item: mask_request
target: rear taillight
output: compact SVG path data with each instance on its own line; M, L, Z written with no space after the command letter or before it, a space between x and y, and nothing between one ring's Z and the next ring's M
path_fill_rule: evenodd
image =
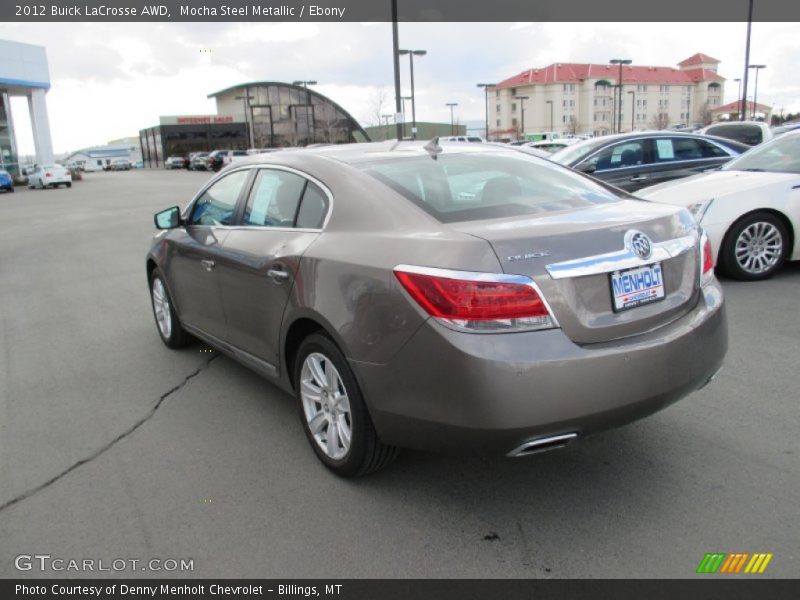
M514 275L478 273L402 265L395 268L395 275L409 295L430 315L447 325L460 330L472 332L494 332L544 329L556 326L554 318L534 282L526 277Z
M713 250L709 239L705 232L703 232L700 239L701 257L701 285L712 279L714 274L713 269L714 269Z
M52 173L48 172L46 172L45 175L47 177L51 177L53 176Z

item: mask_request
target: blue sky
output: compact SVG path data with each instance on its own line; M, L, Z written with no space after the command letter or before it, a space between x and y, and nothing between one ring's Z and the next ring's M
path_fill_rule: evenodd
M158 115L214 113L214 102L206 99L206 94L244 81L314 79L320 82L316 89L341 104L365 125L374 123L377 113L393 113L393 83L390 23L168 23L164 24L72 23L2 23L2 38L46 46L53 86L47 98L56 153L60 153L139 133L139 129L157 124ZM483 96L475 83L499 81L530 67L541 67L554 62L606 62L613 57L633 58L635 64L670 66L699 51L721 60L720 74L729 79L743 76L745 23L536 23L404 23L400 25L400 46L427 50L428 54L414 61L418 120L450 121L446 102L459 102L455 115L461 122L483 120ZM754 23L750 62L769 65L759 76L758 100L789 112L800 112L800 82L795 73L800 60L800 41L796 23ZM19 146L23 154L32 151L25 102L13 101ZM407 58L402 60L403 94L408 94ZM735 99L736 83L726 85L726 102ZM377 108L381 89L385 98L382 108Z

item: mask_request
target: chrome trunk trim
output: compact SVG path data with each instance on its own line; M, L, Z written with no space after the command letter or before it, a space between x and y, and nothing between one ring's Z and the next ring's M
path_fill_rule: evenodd
M644 260L635 255L631 249L625 247L621 250L547 265L545 267L552 279L561 279L608 273L624 269L632 268L664 261L681 255L694 249L698 243L698 235L688 235L682 237L653 244L652 253L648 259Z

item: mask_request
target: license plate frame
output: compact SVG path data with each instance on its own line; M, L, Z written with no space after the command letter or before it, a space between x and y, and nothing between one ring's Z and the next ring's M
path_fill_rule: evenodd
M666 296L662 265L661 261L650 264L616 271L609 273L609 286L612 308L615 314L664 300ZM641 279L630 279L641 274ZM641 282L641 288L636 284Z

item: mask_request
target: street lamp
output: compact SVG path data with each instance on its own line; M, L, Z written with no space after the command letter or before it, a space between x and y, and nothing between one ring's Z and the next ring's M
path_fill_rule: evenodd
M741 111L740 120L746 120L746 99L748 87L748 81L750 54L751 31L752 23L754 0L749 0L748 16L744 66L745 64L743 79L743 89L741 95Z
M451 117L451 135L454 135L454 107L458 106L458 103L446 103L446 106L450 107Z
M616 119L617 125L617 133L621 132L622 112L622 93L623 89L622 80L622 69L623 65L628 65L632 63L632 59L611 59L609 64L615 64L619 65L619 75L617 84L619 108L617 111L615 106ZM613 130L613 124L612 126L612 132Z
M754 90L753 101L753 105L751 113L754 119L757 108L757 95L758 79L758 75L760 70L766 68L766 65L760 64L755 65L748 65L748 69L754 69L756 70Z
M554 125L553 122L553 101L548 99L545 103L550 105L550 131L552 134Z
M249 118L248 114L249 112L250 101L255 98L249 94L249 88L245 88L245 95L241 96L235 96L235 100L243 100L243 106L245 118L245 121L247 129L248 145L251 149L254 146L252 137L251 124L252 118Z
M523 139L525 138L524 113L525 109L524 108L524 101L530 98L529 96L514 96L515 99L520 100L521 120L521 131Z
M485 132L486 140L489 141L488 116L488 89L491 87L495 87L496 84L480 83L476 87L484 88L485 94Z
M315 136L312 132L313 127L309 123L309 115L312 111L311 110L311 100L310 93L308 89L308 85L316 85L318 81L314 80L297 80L293 82L293 85L301 85L305 88L307 99L307 111L306 115L307 133L311 138L311 143L315 142Z
M635 91L632 90L627 92L631 97L631 132L635 131L634 130L634 121L635 99Z
M408 54L410 61L411 98L412 112L412 138L416 139L415 99L414 82L414 77L413 56L423 56L427 54L426 50L402 50L398 50L398 55L403 55Z

